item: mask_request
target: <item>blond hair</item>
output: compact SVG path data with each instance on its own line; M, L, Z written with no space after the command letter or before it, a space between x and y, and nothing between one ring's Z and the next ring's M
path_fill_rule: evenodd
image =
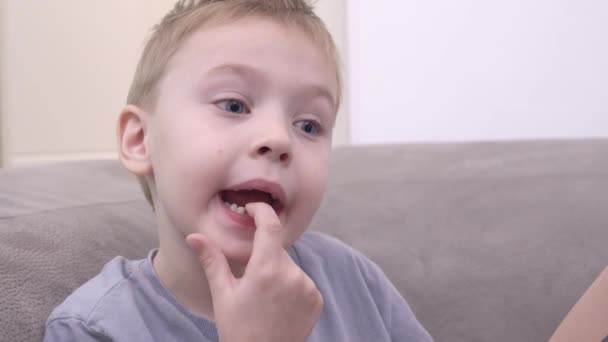
M338 53L334 42L324 23L313 11L312 5L306 0L178 0L174 7L153 29L151 34L146 43L138 64L135 73L127 98L127 103L150 109L154 107L157 94L157 87L165 72L167 64L186 39L195 31L201 28L204 24L211 23L226 22L252 16L259 16L275 20L285 25L296 28L305 33L323 48L329 59L334 64L338 86L338 105L340 101L341 78ZM149 203L154 206L149 186L143 177L139 177L139 181L145 196Z

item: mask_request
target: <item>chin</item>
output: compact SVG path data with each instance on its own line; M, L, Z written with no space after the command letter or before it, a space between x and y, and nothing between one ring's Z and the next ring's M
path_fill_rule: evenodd
M225 254L227 260L230 265L239 265L245 267L248 263L250 259L251 254Z
M246 266L251 256L252 250L252 242L246 243L241 242L239 243L223 244L221 247L222 251L225 256L230 265L236 264Z

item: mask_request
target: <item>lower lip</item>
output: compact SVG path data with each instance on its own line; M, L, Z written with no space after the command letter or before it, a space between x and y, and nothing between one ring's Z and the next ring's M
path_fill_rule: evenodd
M247 228L255 228L255 223L252 217L246 214L240 214L231 210L224 202L218 193L217 199L218 198L219 205L228 217L236 223Z

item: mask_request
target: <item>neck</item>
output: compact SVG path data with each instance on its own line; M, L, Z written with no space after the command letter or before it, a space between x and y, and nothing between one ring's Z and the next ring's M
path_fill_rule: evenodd
M212 298L207 279L195 252L190 249L183 238L177 239L172 239L169 232L160 231L159 238L160 242L159 249L153 261L154 268L162 284L178 301L182 305L193 313L207 319L212 320L214 319Z

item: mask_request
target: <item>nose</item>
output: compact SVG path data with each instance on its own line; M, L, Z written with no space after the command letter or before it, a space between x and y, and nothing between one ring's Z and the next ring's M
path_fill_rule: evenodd
M268 127L261 133L256 141L252 145L250 152L251 157L256 158L263 157L268 158L273 161L277 161L283 164L287 164L290 162L292 153L291 148L291 143L288 130L278 125L271 126L273 127Z

